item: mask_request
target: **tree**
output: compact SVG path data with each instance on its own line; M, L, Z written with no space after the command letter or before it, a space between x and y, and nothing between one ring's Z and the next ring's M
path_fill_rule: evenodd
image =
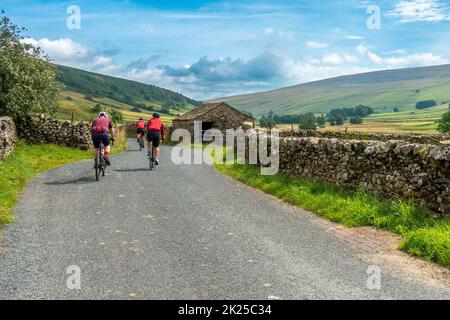
M443 114L442 118L439 120L438 121L438 131L442 133L450 133L450 111L447 111L447 112Z
M393 110L394 113L400 112L399 108L397 107L396 106Z
M363 122L363 118L360 116L355 116L357 117L353 117L350 119L350 123L353 124L362 124Z
M0 115L11 116L16 122L22 120L29 115L35 113L46 113L53 115L57 110L56 98L61 86L55 81L56 71L55 67L49 63L49 57L45 55L41 49L32 45L28 41L23 41L24 37L22 35L26 30L14 24L1 12L0 15Z
M272 129L276 124L276 123L273 118L274 117L266 116L262 116L260 119L260 126L263 128Z
M92 109L92 112L96 113L100 113L102 110L102 106L100 104L96 104Z
M326 116L322 114L322 115L316 118L317 125L322 128L326 126L326 122L327 122Z
M164 106L161 107L161 113L165 114L170 115L170 109L169 107L164 105Z
M416 109L424 109L436 106L437 104L438 103L434 100L424 100L416 103Z
M316 118L313 113L309 113L301 115L300 114L299 126L301 129L308 130L315 130L317 127L316 123Z
M110 110L109 115L112 122L116 125L122 122L123 122L123 115L120 111L116 110Z

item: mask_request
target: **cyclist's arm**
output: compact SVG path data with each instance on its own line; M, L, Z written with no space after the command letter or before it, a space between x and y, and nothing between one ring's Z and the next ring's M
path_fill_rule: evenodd
M115 138L113 126L111 121L109 125L109 129L110 135L112 140L115 140Z
M164 138L165 128L163 123L161 123L161 141L164 141Z

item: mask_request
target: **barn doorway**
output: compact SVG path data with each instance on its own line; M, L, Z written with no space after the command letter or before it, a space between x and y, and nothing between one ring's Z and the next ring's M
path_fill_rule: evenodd
M202 122L202 141L205 141L205 132L210 129L214 128L214 124L216 123L213 122ZM208 141L210 141L209 139Z

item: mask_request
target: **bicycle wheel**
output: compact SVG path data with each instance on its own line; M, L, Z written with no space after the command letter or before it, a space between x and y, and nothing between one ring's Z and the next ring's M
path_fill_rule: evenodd
M96 155L94 168L95 168L96 181L99 181L100 171L100 167L99 154L97 151L97 155Z

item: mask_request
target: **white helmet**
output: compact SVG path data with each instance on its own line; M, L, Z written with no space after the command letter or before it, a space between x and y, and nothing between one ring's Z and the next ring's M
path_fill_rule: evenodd
M108 118L108 116L107 112L102 111L102 112L99 113L99 117L103 117Z

